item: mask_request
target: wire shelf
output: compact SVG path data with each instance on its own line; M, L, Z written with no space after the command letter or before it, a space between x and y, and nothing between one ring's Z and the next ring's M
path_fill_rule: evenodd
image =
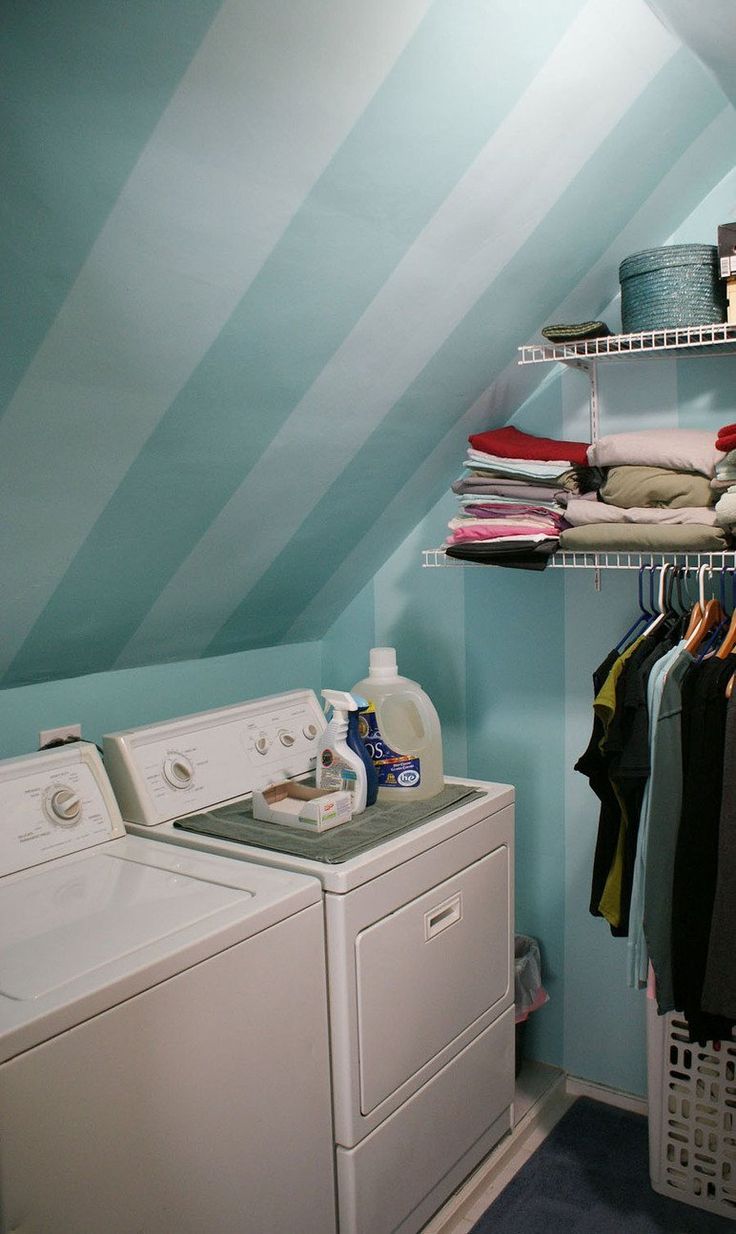
M667 564L675 565L695 571L704 565L714 570L736 570L736 551L701 553L668 552L658 553L634 552L582 552L558 551L549 558L547 568L607 570L636 570L646 567L657 567ZM423 550L422 567L427 568L450 567L479 567L484 568L493 563L467 561L447 556L443 547Z
M618 357L651 356L665 352L689 350L697 353L699 349L723 348L731 343L736 349L736 325L723 322L704 326L682 327L612 335L583 341L551 345L547 344L530 344L519 347L519 365L554 362L570 363L610 359Z

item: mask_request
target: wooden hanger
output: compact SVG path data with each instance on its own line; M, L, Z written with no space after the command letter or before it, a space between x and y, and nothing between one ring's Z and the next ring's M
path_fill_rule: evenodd
M733 610L730 622L723 639L716 653L716 657L722 660L727 658L736 647L736 605ZM730 698L729 688L727 685L726 696ZM729 683L730 687L734 678Z
M719 600L714 598L706 601L704 588L705 572L712 578L712 568L708 565L702 565L699 570L699 595L698 602L702 611L701 620L686 639L685 650L691 654L698 650L705 638L715 627L726 619L726 615Z

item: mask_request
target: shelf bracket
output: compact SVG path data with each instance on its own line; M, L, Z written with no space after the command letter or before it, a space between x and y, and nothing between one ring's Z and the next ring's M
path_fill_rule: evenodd
M590 440L592 444L598 441L600 433L600 408L597 363L593 360L564 358L560 361L567 367L576 369L586 374L590 383L589 406L590 430Z

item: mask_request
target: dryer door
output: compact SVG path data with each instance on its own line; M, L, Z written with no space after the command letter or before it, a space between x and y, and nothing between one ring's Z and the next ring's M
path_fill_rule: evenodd
M508 849L505 844L362 931L356 938L360 1091L361 1113L365 1116L477 1021L478 1031L488 1022L487 1011L507 999L509 991L509 893L510 877Z

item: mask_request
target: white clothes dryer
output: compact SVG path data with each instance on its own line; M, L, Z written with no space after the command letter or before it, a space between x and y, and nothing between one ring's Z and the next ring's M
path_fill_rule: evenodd
M314 767L324 716L312 690L298 690L104 737L104 760L129 831L167 843L312 875L322 882L326 927L339 1227L341 1234L414 1234L511 1126L514 1084L513 939L513 788L504 784L447 779L441 796L418 803L371 807L355 819L320 836L252 818L251 792L288 777L303 777Z
M0 762L0 1231L30 1234L252 1234L336 1230L321 892L317 880L194 851L152 844L127 834L96 748L84 743Z

